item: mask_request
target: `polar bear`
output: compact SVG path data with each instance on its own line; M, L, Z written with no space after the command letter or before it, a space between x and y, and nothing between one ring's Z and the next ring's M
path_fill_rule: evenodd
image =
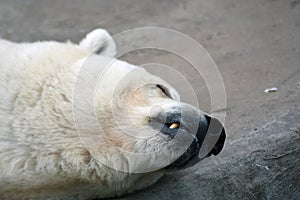
M112 38L105 29L96 29L90 33L78 44L50 41L30 43L15 43L0 39L0 199L88 199L120 196L153 185L164 173L186 168L211 155L216 155L222 150L226 135L221 123L193 106L180 102L179 95L173 87L158 77L149 73L144 69L116 59L116 47Z

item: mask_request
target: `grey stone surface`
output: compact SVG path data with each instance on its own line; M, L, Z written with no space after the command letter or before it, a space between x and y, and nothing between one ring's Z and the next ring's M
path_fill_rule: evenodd
M120 199L300 199L300 147L299 142L300 122L300 90L298 86L300 79L300 0L212 0L206 1L148 0L115 0L105 1L87 0L83 1L75 0L11 0L9 1L0 1L0 37L16 41L57 40L64 41L70 39L76 43L89 31L97 27L103 27L113 34L133 28L148 26L164 27L176 30L188 35L203 45L217 64L225 83L227 98L227 111L226 125L228 138L224 151L219 156L209 158L193 167L179 173L166 175L160 182L150 188ZM145 50L124 55L123 58L136 64L151 62L165 63L179 70L193 86L202 109L209 112L209 95L202 79L187 69L187 63L165 52ZM189 92L180 87L180 82L169 80L178 88L184 101ZM264 89L277 86L277 92L265 94ZM168 80L170 77L165 74L159 74Z

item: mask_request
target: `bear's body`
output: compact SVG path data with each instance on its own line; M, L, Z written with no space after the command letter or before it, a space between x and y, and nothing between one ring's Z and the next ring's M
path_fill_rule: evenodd
M87 199L117 196L147 187L157 181L162 175L164 170L148 170L141 174L119 169L116 163L126 164L132 171L133 168L123 154L114 153L109 149L112 144L127 151L140 152L144 153L154 149L160 151L162 155L150 161L143 161L145 166L155 166L162 163L167 156L174 161L183 153L179 151L169 151L168 141L170 141L169 137L159 133L153 132L154 136L146 140L132 140L127 136L123 136L111 126L114 122L110 121L113 116L103 108L108 107L114 96L114 91L121 77L137 67L124 62L116 60L103 78L96 95L98 113L102 122L104 131L108 130L108 136L109 143L101 141L93 148L88 149L83 140L94 140L93 133L88 133L81 138L78 134L77 128L74 118L74 89L80 69L88 57L95 56L99 60L99 68L104 67L115 54L115 45L106 31L99 29L89 34L79 45L70 43L47 42L27 43L16 44L5 40L0 40L0 199ZM158 82L166 85L167 89L147 86L137 92L132 101L135 107L131 113L136 122L137 126L143 126L147 122L140 116L147 115L147 107L154 102L166 102L174 110L173 99L179 98L175 90L161 80L141 69L137 73L137 82L144 79L148 81ZM112 165L107 165L97 159L93 152L99 150ZM199 112L188 107L189 115L200 116ZM86 121L87 130L94 125ZM147 125L145 129L152 133L153 129ZM100 55L93 55L101 48ZM123 112L121 107L118 112Z

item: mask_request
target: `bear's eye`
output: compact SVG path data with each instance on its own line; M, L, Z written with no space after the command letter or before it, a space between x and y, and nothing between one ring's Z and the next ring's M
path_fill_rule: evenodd
M169 98L171 98L171 96L167 89L163 86L161 85L156 85L161 91L163 94Z
M180 127L180 123L179 122L176 122L172 123L166 123L167 126L171 129L176 129Z

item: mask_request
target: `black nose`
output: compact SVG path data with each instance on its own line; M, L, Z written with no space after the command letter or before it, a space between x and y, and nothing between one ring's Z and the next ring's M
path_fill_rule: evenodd
M217 119L206 116L207 122L206 132L205 137L209 137L218 138L215 140L211 140L215 142L212 148L208 154L207 156L214 155L218 155L222 150L223 149L226 137L225 130L221 122L218 120Z
M217 142L211 151L208 155L209 157L212 153L213 155L217 155L222 151L225 141L226 137L225 130L223 129L219 138Z

